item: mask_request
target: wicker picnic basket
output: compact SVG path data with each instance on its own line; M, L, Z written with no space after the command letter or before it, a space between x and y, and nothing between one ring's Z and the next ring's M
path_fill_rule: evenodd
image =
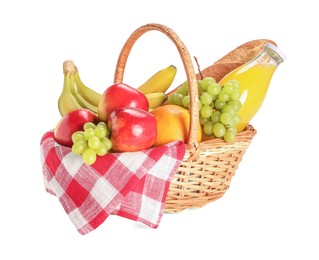
M126 41L119 55L116 67L114 79L114 83L122 83L127 60L130 52L137 39L145 33L154 30L159 31L166 35L176 46L182 60L186 74L189 87L190 99L190 125L189 138L186 153L183 160L170 185L165 204L165 212L175 213L190 208L196 208L201 207L223 196L228 189L232 178L244 154L257 131L250 125L242 132L237 134L235 142L229 144L220 138L216 138L198 143L197 140L199 115L198 106L198 87L193 65L187 48L175 32L170 28L161 24L147 24L135 30Z

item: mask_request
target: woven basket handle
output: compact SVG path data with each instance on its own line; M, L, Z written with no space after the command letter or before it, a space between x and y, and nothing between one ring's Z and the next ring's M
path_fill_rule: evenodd
M130 52L134 44L140 36L147 32L152 30L156 30L161 32L165 34L169 39L173 41L178 50L182 60L186 74L189 88L190 102L190 125L188 142L187 149L192 150L197 148L198 144L198 127L199 123L198 100L198 89L196 77L191 59L188 51L186 47L174 31L166 26L159 24L147 24L142 26L134 31L127 40L121 51L117 62L114 79L114 83L119 83L123 82L123 78L127 60Z

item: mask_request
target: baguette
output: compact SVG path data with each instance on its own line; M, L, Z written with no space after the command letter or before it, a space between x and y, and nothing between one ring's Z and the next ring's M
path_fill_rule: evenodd
M266 43L270 43L274 45L278 45L274 41L266 39L256 39L258 40L253 40L245 43L239 46L227 54L210 66L206 68L200 73L196 74L197 79L201 79L203 77L212 77L218 82L226 75L233 70L242 65L246 63L256 57L263 48Z
M225 76L230 72L235 69L251 60L259 54L263 48L266 43L270 43L277 46L277 45L274 41L267 39L257 39L245 43L241 45L234 49L217 61L210 66L206 68L199 73L196 74L196 78L199 80L203 77L212 77L218 82ZM174 89L170 91L167 95L173 94L181 85L179 85Z

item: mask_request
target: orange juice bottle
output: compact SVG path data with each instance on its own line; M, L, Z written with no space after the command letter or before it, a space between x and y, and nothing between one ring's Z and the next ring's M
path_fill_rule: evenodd
M265 44L264 48L254 59L232 71L222 78L219 84L223 85L230 80L236 80L240 82L240 91L241 95L240 100L242 104L239 114L241 118L241 122L237 126L237 131L242 132L250 121L258 111L262 104L266 95L272 76L279 64L285 60L285 56L276 45L269 44Z

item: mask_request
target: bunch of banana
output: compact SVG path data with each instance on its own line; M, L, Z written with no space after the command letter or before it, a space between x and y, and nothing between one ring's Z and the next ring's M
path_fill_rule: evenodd
M144 83L139 87L138 86L138 90L142 92L147 97L149 104L149 106L150 110L154 109L164 104L164 103L167 99L167 95L165 93L167 90L171 85L176 75L177 70L175 66L171 65L167 67L163 69L162 69L153 75Z
M155 93L161 93L159 92L165 93L167 90L171 85L176 75L177 70L175 66L171 65L159 71L152 76L143 84L139 87L138 88L139 91L146 95L146 94Z
M60 113L62 116L72 111L77 109L84 108L88 109L97 114L97 109L101 96L102 95L98 93L84 85L80 78L78 71L76 67L72 61L65 61L63 64L64 78L64 82L63 89L58 101L58 106Z
M84 85L80 78L78 71L73 62L68 60L63 63L64 79L64 84L63 89L58 101L58 106L60 113L62 116L74 110L82 108L89 109L97 115L98 105L102 95L92 89ZM175 66L171 65L159 71L152 76L143 84L139 87L137 89L143 93L148 100L150 110L154 109L164 104L167 99L167 95L165 93L172 83L175 77L177 71Z

